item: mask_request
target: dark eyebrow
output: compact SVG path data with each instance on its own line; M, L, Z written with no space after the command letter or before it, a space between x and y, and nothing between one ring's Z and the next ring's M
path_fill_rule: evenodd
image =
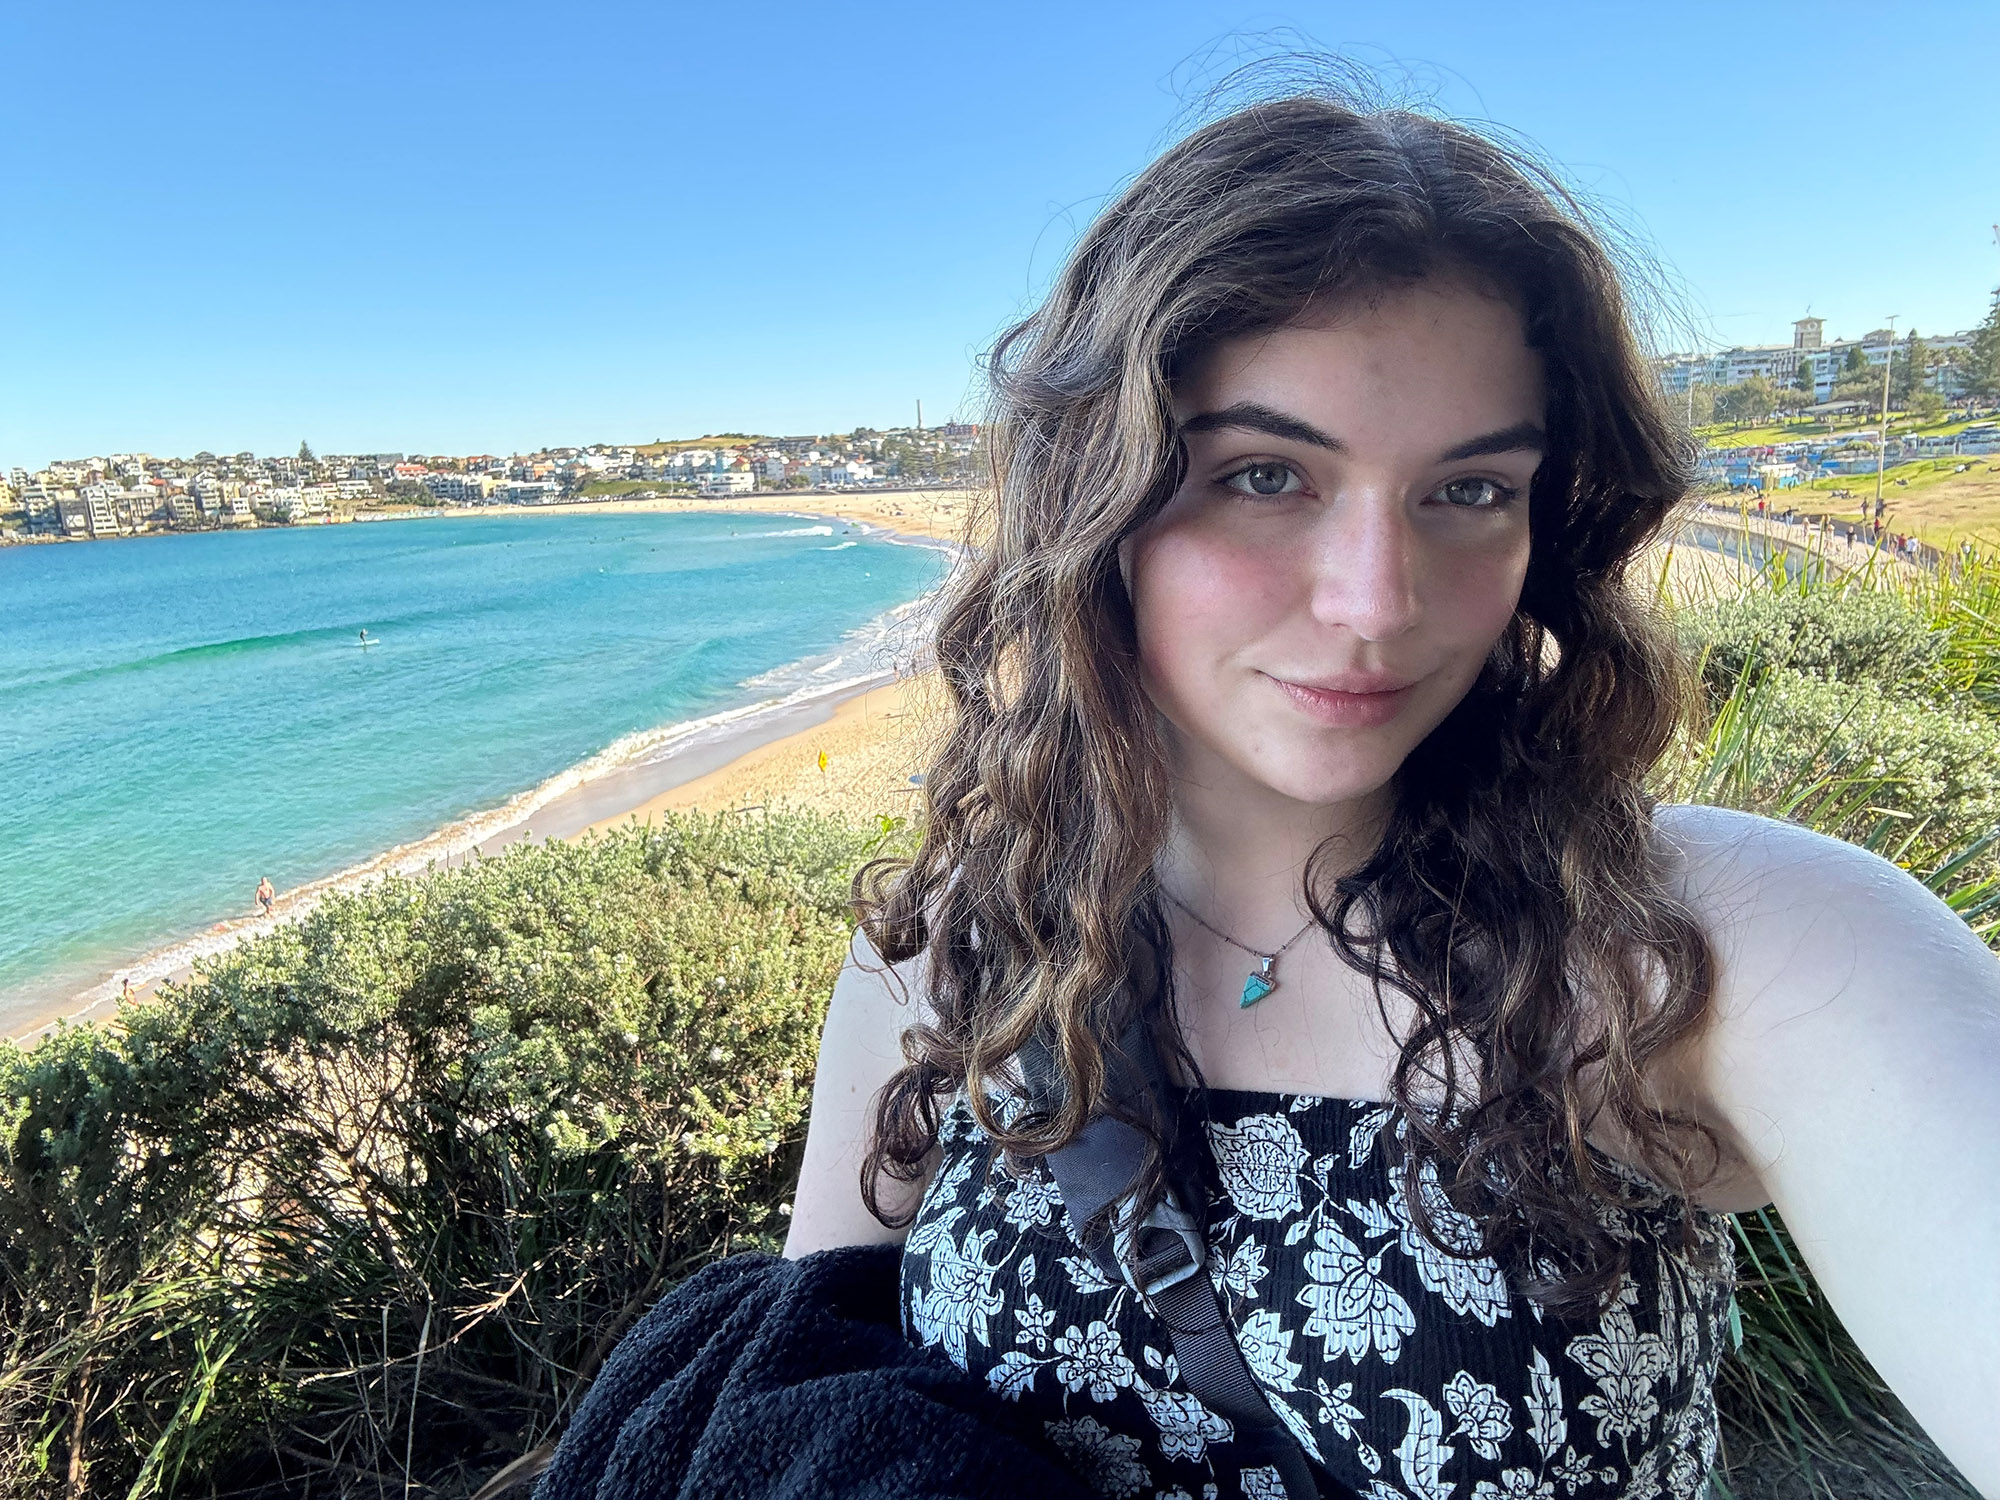
M1346 447L1338 438L1298 418L1255 402L1241 402L1220 410L1191 417L1180 426L1182 435L1225 429L1248 430L1341 453ZM1471 458L1525 450L1545 453L1548 439L1544 430L1531 420L1460 443L1440 455L1439 462L1453 462Z
M1274 437L1340 452L1346 447L1341 441L1300 419L1254 402L1241 402L1220 410L1191 417L1180 428L1182 435L1223 429L1236 429L1260 432Z
M1543 454L1547 448L1546 432L1533 421L1524 421L1514 425L1459 444L1440 455L1440 462L1451 462L1471 458L1527 450Z

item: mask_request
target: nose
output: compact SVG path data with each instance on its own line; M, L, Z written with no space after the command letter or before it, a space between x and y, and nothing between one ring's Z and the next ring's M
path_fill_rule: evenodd
M1414 628L1420 617L1419 575L1421 541L1399 499L1357 495L1329 507L1310 549L1314 575L1311 595L1314 617L1323 623L1347 628L1369 641L1388 641Z

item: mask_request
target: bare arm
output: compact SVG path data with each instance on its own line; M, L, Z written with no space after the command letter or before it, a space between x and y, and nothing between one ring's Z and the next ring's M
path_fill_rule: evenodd
M1846 844L1747 814L1676 808L1667 824L1687 858L1691 893L1716 943L1718 1016L1701 1065L1702 1088L1739 1137L1840 1320L1925 1430L1981 1494L2000 1500L2000 1430L1994 1420L2000 1383L2000 963L1949 909L1895 866Z
M859 928L833 992L819 1050L806 1147L785 1250L788 1259L836 1246L902 1242L907 1231L887 1228L868 1211L860 1192L860 1171L873 1124L876 1095L903 1062L899 1039L904 1029L917 1020L923 989L920 959L887 966ZM882 1177L878 1197L887 1210L915 1204L926 1182L907 1185Z

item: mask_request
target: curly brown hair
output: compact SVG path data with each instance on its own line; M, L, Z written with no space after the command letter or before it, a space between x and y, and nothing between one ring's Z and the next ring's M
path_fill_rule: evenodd
M1017 1161L1057 1149L1104 1096L1108 1045L1137 1014L1198 1090L1201 1080L1173 1021L1171 949L1153 867L1171 820L1169 763L1140 674L1133 611L1118 570L1118 546L1177 493L1186 463L1169 404L1179 371L1214 343L1296 323L1315 302L1451 271L1477 276L1514 300L1546 371L1548 452L1530 493L1531 558L1517 612L1467 695L1401 766L1386 831L1362 867L1340 874L1329 842L1306 863L1306 901L1345 962L1370 979L1386 1026L1386 988L1416 1005L1392 1079L1393 1102L1411 1126L1396 1161L1419 1229L1445 1252L1500 1257L1527 1293L1559 1316L1606 1305L1629 1270L1629 1245L1609 1228L1603 1205L1662 1201L1593 1163L1585 1139L1600 1106L1625 1130L1647 1178L1684 1198L1721 1164L1713 1130L1646 1102L1646 1064L1701 1028L1710 1010L1712 960L1702 928L1669 888L1643 783L1689 707L1688 675L1625 573L1688 489L1691 456L1633 336L1617 262L1572 194L1524 154L1452 121L1303 95L1255 104L1200 128L1159 158L1088 228L1041 308L1002 335L990 356L992 494L979 548L949 588L934 640L950 718L923 783L924 835L913 861L872 861L854 880L855 909L875 949L890 963L924 954L930 1019L904 1033L905 1064L880 1094L862 1181L864 1199L886 1225L876 1181L922 1176L947 1094L962 1088L981 1126ZM1062 1080L1059 1106L1000 1120L987 1093L1010 1082L1010 1061L1036 1032L1047 1038ZM1169 1111L1153 1112L1149 1199L1182 1149ZM1430 1213L1438 1192L1481 1227L1478 1251L1451 1244ZM1444 1084L1434 1109L1417 1096L1419 1073ZM1682 1250L1698 1244L1692 1201L1682 1215ZM1693 1136L1706 1138L1709 1170L1695 1178ZM1459 1057L1478 1058L1483 1078L1462 1079ZM1601 1064L1596 1106L1580 1074Z

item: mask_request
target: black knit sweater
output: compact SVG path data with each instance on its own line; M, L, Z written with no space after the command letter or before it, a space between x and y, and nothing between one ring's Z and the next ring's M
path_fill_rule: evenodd
M832 1249L796 1261L743 1253L708 1265L661 1300L615 1349L566 1432L533 1500L822 1500L1023 1500L1091 1500L1091 1493L1048 1444L1038 1423L957 1368L940 1351L915 1348L902 1336L898 1311L898 1246Z

